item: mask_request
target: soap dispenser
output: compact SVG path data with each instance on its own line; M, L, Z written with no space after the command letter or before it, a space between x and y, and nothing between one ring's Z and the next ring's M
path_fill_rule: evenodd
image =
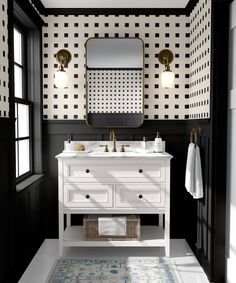
M143 137L143 142L142 140L141 145L142 149L146 150L147 148L147 141L146 137Z
M72 151L72 146L71 141L69 138L68 140L64 142L64 150L67 151Z
M162 140L160 136L160 134L161 133L157 132L157 135L154 142L154 152L163 152L163 145Z

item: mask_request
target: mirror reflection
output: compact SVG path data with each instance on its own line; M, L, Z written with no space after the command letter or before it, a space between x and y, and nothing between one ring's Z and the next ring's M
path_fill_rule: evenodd
M139 127L143 121L143 40L135 38L90 38L86 44L86 69L87 91L87 101L86 105L87 109L87 125L95 127Z

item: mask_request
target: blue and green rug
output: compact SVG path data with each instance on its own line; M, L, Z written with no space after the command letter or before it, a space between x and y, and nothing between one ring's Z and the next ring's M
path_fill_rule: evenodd
M48 283L182 283L170 260L164 257L132 257L127 259L128 258L86 259L58 259L56 262L48 281Z

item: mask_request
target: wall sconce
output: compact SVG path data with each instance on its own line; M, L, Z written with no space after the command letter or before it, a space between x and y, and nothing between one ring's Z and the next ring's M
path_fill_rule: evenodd
M161 83L163 88L173 88L174 86L174 80L175 76L174 72L171 71L169 64L173 61L174 57L173 53L169 50L168 49L164 49L159 53L158 58L160 63L164 65L165 65L165 70L162 72L161 77Z
M59 68L55 74L55 80L54 82L56 87L59 88L64 88L68 87L68 78L67 74L64 69L64 66L68 64L71 60L71 54L68 50L64 49L62 49L57 52L56 57L57 62L60 63Z

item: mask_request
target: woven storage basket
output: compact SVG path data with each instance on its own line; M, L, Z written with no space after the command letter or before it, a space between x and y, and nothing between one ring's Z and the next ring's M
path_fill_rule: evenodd
M126 235L118 236L117 235L111 236L102 236L98 234L98 217L102 217L102 215L98 216L99 215L85 215L83 219L83 236L84 240L93 241L116 240L120 240L118 241L125 240L139 240L140 238L140 219L139 215L122 215L123 217L125 216L127 220L126 225ZM118 218L118 215L114 215L117 216Z

